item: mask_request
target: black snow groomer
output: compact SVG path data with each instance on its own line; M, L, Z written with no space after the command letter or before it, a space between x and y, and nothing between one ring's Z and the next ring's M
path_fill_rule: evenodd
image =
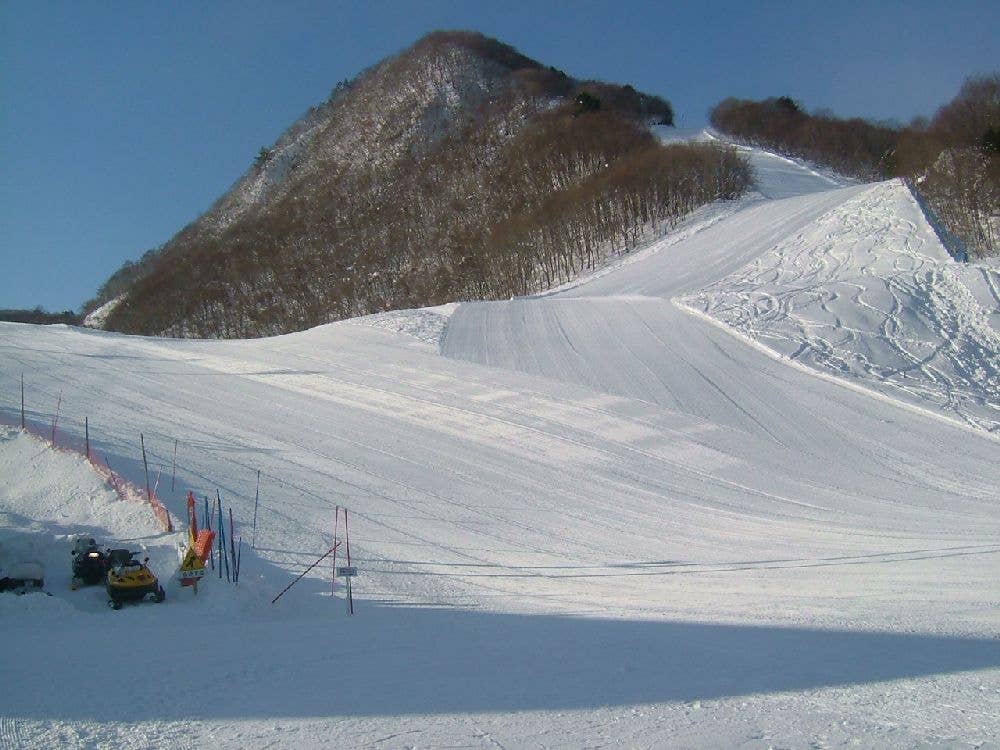
M85 585L96 585L106 580L106 575L108 568L106 555L98 547L94 539L82 537L77 539L72 550L73 560L73 577L71 586L74 590Z
M115 610L120 609L125 602L133 601L137 602L147 599L161 603L165 598L165 591L147 566L148 557L141 562L135 558L133 553L125 549L117 549L108 551L107 591L109 598L108 605Z

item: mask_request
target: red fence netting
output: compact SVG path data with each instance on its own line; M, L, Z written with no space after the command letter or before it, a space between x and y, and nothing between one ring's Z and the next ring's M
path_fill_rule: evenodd
M92 453L88 456L86 450L67 444L60 445L52 441L50 431L42 429L26 421L24 428L26 432L47 443L57 450L83 456L90 462L96 472L104 478L122 500L135 503L148 504L163 530L171 532L175 529L169 513L152 489L147 493L145 489L141 488L115 472L103 461ZM0 413L0 422L20 430L21 424Z

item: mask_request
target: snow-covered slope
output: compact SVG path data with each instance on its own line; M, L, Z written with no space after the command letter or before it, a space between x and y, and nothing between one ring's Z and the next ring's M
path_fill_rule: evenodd
M996 324L1000 275L986 268L970 277L968 266L952 262L901 181L894 181L870 188L758 257L752 264L683 300L684 304L716 318L785 357L875 389L881 393L958 417L969 424L990 431L1000 430L1000 329Z
M793 199L760 202L704 227L678 244L670 237L651 247L644 259L549 297L463 306L453 315L442 349L447 355L579 383L610 393L644 399L754 432L775 435L798 425L817 408L810 404L786 426L773 423L782 410L766 398L777 369L761 361L733 368L752 356L745 346L682 313L696 311L721 322L775 354L897 400L990 432L1000 428L1000 332L997 327L999 276L987 267L972 268L951 261L900 181L809 194Z
M262 471L258 541L238 590L210 579L197 600L173 585L164 606L78 614L65 590L51 597L66 617L42 618L22 598L4 604L4 633L22 648L0 652L0 672L20 689L2 708L0 735L14 745L271 746L718 746L979 746L998 741L1000 707L1000 513L999 442L985 431L959 422L967 412L933 400L930 370L896 368L899 377L925 384L904 409L897 388L861 366L846 373L856 387L843 387L819 356L789 367L785 339L835 342L846 361L863 341L874 358L950 330L923 312L883 331L871 311L856 318L800 286L827 289L848 278L876 292L947 266L893 184L824 189L824 177L764 154L753 155L773 168L755 199L705 212L638 258L551 296L338 324L268 340L207 342L136 338L62 327L0 325L0 414L12 422L24 372L30 420L47 425L61 395L60 432L78 438L89 415L92 439L118 469L139 479L138 433L143 432L153 466L168 472L177 439L177 492L163 498L179 516L183 492L222 493L247 538L258 468ZM331 545L335 505L349 506L359 614L348 619L322 565L273 607L269 598ZM28 500L0 496L12 525L57 535L39 492L18 478ZM956 383L978 355L971 332L927 364ZM0 441L4 482L20 473L25 437ZM948 283L927 287L936 310L973 303ZM780 315L758 316L757 289L797 301ZM78 674L109 671L115 676L96 694L71 689ZM989 319L989 284L956 274ZM960 381L995 409L989 377ZM140 660L122 659L119 640L139 637ZM447 318L440 349L430 342Z

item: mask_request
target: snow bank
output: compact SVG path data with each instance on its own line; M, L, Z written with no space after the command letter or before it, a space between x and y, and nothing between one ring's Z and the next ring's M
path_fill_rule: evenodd
M47 443L26 433L0 426L0 541L0 569L15 562L18 558L38 560L45 568L46 589L56 594L55 599L43 607L32 597L0 596L0 611L19 610L26 606L56 613L70 605L82 606L92 611L103 607L105 599L101 586L80 592L71 599L66 596L71 580L71 550L76 536L94 537L102 546L125 547L148 555L169 577L176 568L176 546L180 535L162 533L158 522L145 504L124 502L83 456L52 449Z
M443 335L449 320L459 303L451 303L432 307L378 313L340 322L340 324L369 326L408 336L422 343L431 345L436 350Z

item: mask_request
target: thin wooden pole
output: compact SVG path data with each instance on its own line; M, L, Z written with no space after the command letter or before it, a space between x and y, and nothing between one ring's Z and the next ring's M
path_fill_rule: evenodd
M178 440L179 439L175 438L175 443L173 455L172 477L171 486L171 493L175 490L176 463L176 461L178 444Z
M149 479L148 464L146 451L144 445L144 437L142 433L140 433L140 439L143 462L144 466L145 482L147 493L147 502L152 504L152 496Z
M196 502L194 497L193 492L189 491L186 505L188 513L188 520L192 539L196 540L198 536L199 531L198 527Z
M344 508L345 528L345 535L346 551L348 567L351 567L349 537L347 514L347 507ZM354 614L352 590L352 576L347 576L347 587L348 609L350 615Z
M22 372L21 377L21 427L22 431L25 430L26 425L25 420L25 409L24 386L24 376Z
M51 432L51 442L54 447L56 444L56 432L58 419L61 407L61 399L62 397L60 392L57 402L57 407L53 418Z
M221 577L221 569L224 564L227 582L231 582L231 575L230 571L229 558L226 554L225 549L225 523L221 503L221 494L217 488L218 516L218 521L220 540L219 550L220 558L220 579Z
M217 532L217 546L216 544L218 559L218 576L221 581L223 570L223 562L222 558L224 541L224 525L221 520L221 511L216 516L216 509L222 506L218 496L217 490L217 503L213 509L213 517L217 522L218 529Z
M242 550L242 536L240 536L238 546L236 561L235 573L234 582L238 585L240 567Z
M252 527L252 537L251 548L255 549L256 534L259 497L260 476L261 472L258 468L257 474L254 509Z
M91 460L90 444L89 437L89 418L85 416L85 444L86 456L88 460Z
M229 538L230 554L232 562L233 574L233 579L235 583L236 567L236 559L235 536L232 510L231 506L228 510L229 514L230 531Z
M209 508L209 500L207 496L204 496L204 528L211 530L211 518ZM211 570L215 571L215 558L212 550L209 550L209 559Z
M335 511L334 547L334 550L336 550L338 539L338 534L340 510L339 505L337 505ZM333 573L331 587L331 595L335 594L336 570L336 551L333 553Z

